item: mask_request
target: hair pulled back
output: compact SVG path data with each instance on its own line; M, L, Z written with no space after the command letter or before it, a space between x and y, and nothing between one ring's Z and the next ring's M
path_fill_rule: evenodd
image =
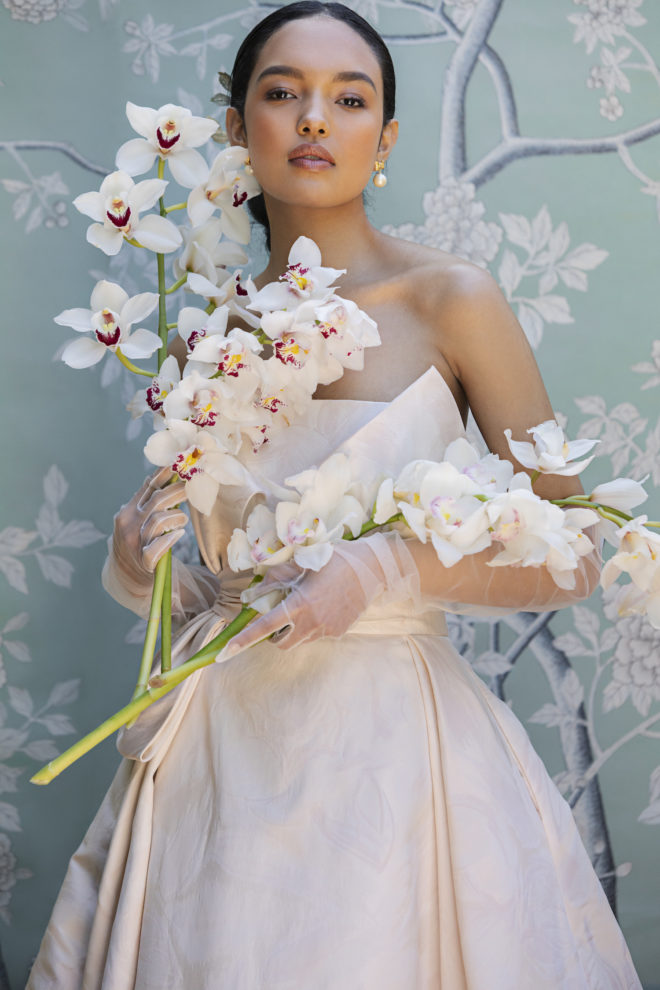
M395 96L396 86L393 62L388 49L378 32L360 15L340 2L321 2L317 0L300 0L277 9L268 15L249 32L238 49L231 75L231 89L229 105L238 111L243 119L248 85L258 58L267 41L280 28L293 21L320 15L327 16L347 24L361 37L373 52L379 64L383 83L383 125L393 119L395 112ZM265 228L267 247L270 247L270 232L263 194L249 200L247 205L253 218Z

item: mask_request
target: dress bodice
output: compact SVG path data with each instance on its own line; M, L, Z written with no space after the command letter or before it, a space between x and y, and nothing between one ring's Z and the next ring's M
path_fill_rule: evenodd
M450 389L438 370L432 366L390 402L347 399L313 399L304 420L297 421L277 434L255 453L250 450L241 453L241 460L250 473L250 485L222 487L212 513L205 517L191 508L191 516L200 550L208 567L215 573L219 572L226 546L234 528L244 526L247 515L256 501L269 495L278 497L278 490L286 478L312 466L317 466L338 450L350 456L355 477L373 478L389 474L396 475L406 463L416 459L441 459L447 444L464 433L463 422Z

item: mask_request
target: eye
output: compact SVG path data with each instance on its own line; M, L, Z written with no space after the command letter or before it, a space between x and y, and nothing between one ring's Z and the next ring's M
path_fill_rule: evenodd
M365 101L361 97L353 96L346 96L339 99L339 103L350 108L365 107Z
M283 88L276 88L271 90L266 94L266 98L270 100L277 101L282 101L287 99L294 98L294 94L287 90Z

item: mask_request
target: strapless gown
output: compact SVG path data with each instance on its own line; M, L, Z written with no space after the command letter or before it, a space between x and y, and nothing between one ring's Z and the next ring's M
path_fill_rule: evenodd
M27 987L31 990L461 990L641 990L628 950L579 837L573 818L512 711L492 694L448 641L443 611L415 612L406 600L383 607L376 601L340 640L318 640L286 651L266 643L196 674L150 709L119 740L125 760L68 871ZM341 447L365 470L395 471L415 457L440 458L447 443L464 431L457 408L441 376L433 367L391 403L317 399L305 424L293 426L253 458L255 490L232 490L212 517L194 519L206 563L216 571L232 526L238 525L266 477L278 482ZM180 633L176 655L184 658L218 631L237 609L237 581L227 574L214 607L197 616Z

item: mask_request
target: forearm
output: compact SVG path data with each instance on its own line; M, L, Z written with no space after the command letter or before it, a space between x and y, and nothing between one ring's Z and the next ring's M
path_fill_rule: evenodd
M573 573L575 580L573 588L559 587L546 566L490 566L489 562L493 560L501 550L501 545L493 545L478 553L465 556L451 567L445 567L439 560L431 543L424 544L414 538L407 538L399 543L397 552L410 557L419 574L420 592L427 603L448 604L450 610L461 611L460 605L492 607L520 611L542 611L558 609L587 598L597 586L602 562L597 539L594 535L595 548L580 558Z

